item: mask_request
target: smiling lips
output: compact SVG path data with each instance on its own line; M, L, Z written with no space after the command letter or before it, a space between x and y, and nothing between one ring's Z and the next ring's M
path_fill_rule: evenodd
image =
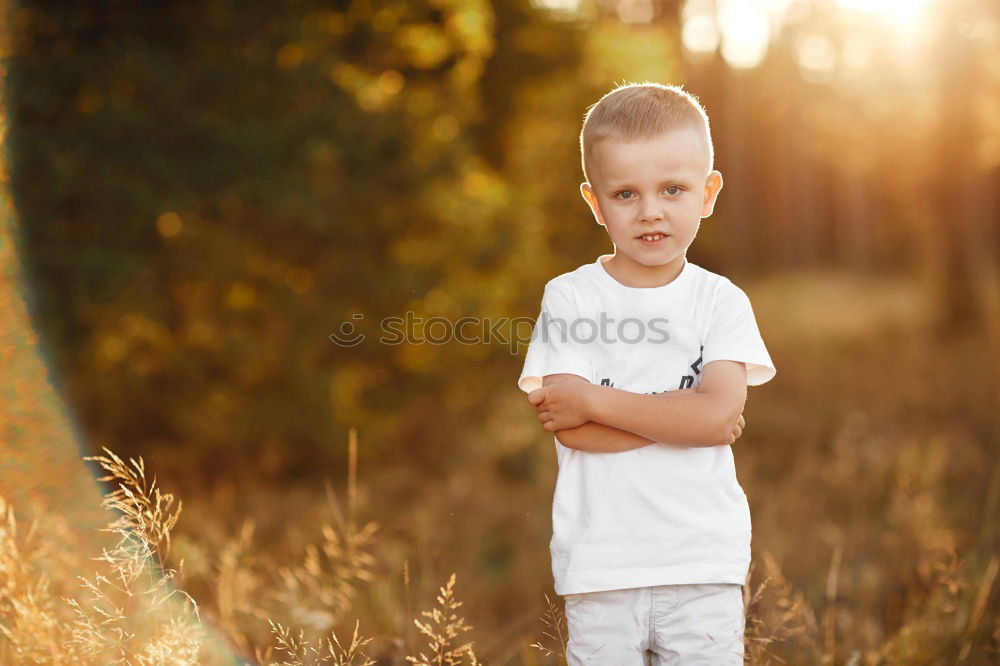
M654 232L640 235L635 238L639 239L645 243L655 243L667 237L667 234L660 232Z

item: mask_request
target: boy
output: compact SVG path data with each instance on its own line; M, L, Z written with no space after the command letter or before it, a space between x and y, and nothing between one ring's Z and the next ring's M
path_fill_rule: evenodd
M678 87L647 83L620 85L588 110L581 135L583 171L582 195L614 244L616 251L548 282L519 381L545 430L555 433L559 471L553 499L553 535L550 548L556 591L566 599L569 665L743 664L744 615L742 592L750 561L751 522L746 497L736 479L731 443L741 435L747 387L771 380L776 371L760 335L747 295L727 279L687 261L686 254L703 218L711 214L723 181L715 169L707 114L695 98Z

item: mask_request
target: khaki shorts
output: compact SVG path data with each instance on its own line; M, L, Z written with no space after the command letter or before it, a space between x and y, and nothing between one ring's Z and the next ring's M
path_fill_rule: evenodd
M564 596L569 637L567 654L569 666L743 666L744 607L741 584L682 584L570 594Z

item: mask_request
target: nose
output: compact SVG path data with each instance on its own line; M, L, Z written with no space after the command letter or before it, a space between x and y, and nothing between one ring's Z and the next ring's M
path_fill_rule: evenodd
M661 221L663 217L662 207L660 202L654 198L646 198L643 202L640 211L640 222L650 222Z

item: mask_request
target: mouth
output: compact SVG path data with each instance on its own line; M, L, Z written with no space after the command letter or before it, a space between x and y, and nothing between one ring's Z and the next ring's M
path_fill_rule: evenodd
M660 232L653 232L636 236L636 239L639 240L645 244L656 244L669 236L670 235Z

